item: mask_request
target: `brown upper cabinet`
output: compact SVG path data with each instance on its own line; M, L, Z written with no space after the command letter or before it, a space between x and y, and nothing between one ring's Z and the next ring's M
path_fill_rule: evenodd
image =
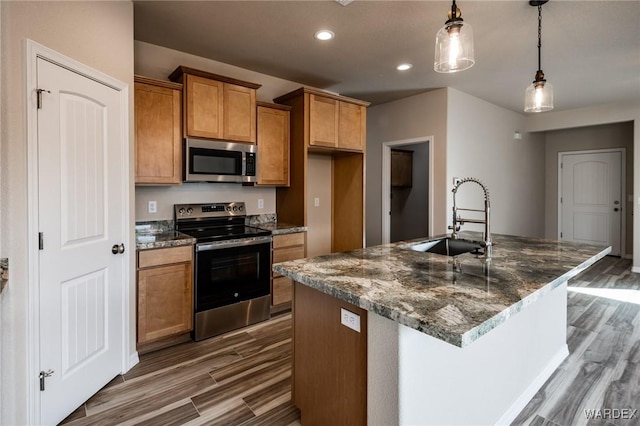
M317 222L317 215L308 215L307 210L314 197L310 190L318 182L310 182L309 171L309 159L311 155L327 156L331 158L331 179L320 184L331 186L331 252L354 250L363 246L364 234L364 204L365 182L364 169L365 151L366 107L370 103L308 88L302 88L275 99L275 102L291 106L290 182L289 186L276 188L276 211L279 221L317 228L327 226Z
M308 117L308 134L306 135L307 145L314 148L344 151L360 152L364 151L366 140L366 108L370 103L363 101L308 88L302 88L273 100L278 103L286 103L293 98L297 98L304 94L304 100Z
M172 81L182 83L184 87L184 120L183 133L184 137L195 137L252 143L256 143L256 91L261 85L218 75L212 73L180 66L168 77Z
M135 184L148 185L181 184L182 179L181 164L182 160L181 151L181 121L182 111L181 107L182 85L139 76L135 76L134 80L135 142L136 155L135 172Z
M261 102L257 102L257 139L258 161L258 174L257 185L289 186L290 182L289 172L290 142L290 111L292 107Z
M412 187L412 175L413 155L413 151L393 149L391 151L391 187L401 187L405 188Z

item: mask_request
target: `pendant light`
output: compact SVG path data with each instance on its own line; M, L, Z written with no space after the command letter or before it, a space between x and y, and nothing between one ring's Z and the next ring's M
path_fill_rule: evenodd
M448 19L442 28L438 31L436 39L435 51L434 70L441 73L451 73L469 69L474 63L473 32L471 26L463 21L460 10L457 8L455 0L453 0L451 9L448 15Z
M525 96L525 103L524 112L541 112L553 110L553 88L551 84L546 81L544 73L541 67L541 33L542 19L541 15L542 5L548 2L548 0L530 0L529 5L538 7L538 68L533 83L526 89Z

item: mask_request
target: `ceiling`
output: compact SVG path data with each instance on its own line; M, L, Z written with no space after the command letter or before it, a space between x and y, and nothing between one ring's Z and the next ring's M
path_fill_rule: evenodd
M537 9L524 0L496 1L462 0L457 2L465 22L471 24L474 32L475 64L471 69L453 74L438 74L433 69L435 35L446 19L451 2L433 1L381 1L357 0L345 7L332 0L316 1L134 1L134 39L208 58L258 72L379 104L435 89L448 86L518 112L522 112L525 89L533 80L537 66ZM542 9L542 67L549 83L553 84L556 111L614 102L640 99L640 1L571 1L551 0ZM312 37L315 32L323 28L332 30L336 35L333 41L319 42ZM394 68L403 62L412 62L413 68L403 73Z

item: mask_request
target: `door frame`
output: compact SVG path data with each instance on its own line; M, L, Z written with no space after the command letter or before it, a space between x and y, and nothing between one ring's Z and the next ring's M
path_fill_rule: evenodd
M428 143L429 164L428 177L429 178L427 207L428 217L427 230L429 235L433 235L433 218L434 176L434 136L424 136L416 138L384 142L382 144L382 186L381 190L382 196L381 202L382 222L382 231L381 229L382 244L388 244L390 241L390 217L389 212L391 207L390 198L391 172L391 149L405 145L411 145L421 143Z
M591 154L617 152L621 152L621 201L621 218L620 253L622 258L626 258L626 207L623 207L627 204L626 199L626 148L610 148L606 149L581 150L573 151L564 151L558 152L558 157L557 174L558 178L557 197L557 239L561 239L560 235L562 226L562 205L561 201L562 189L562 159L564 155L570 155Z
M36 100L37 78L37 60L40 58L105 85L118 91L121 111L121 139L125 141L120 161L125 165L129 165L129 85L29 39L25 39L25 85L27 152L27 227L28 231L27 252L28 299L27 304L27 371L25 379L28 383L27 420L28 424L40 424L40 393L38 380L40 345L39 312L39 262L38 231L39 215L38 202L39 198L38 175L38 141ZM130 339L129 326L132 320L130 310L130 255L125 257L122 274L122 308L124 313L122 334L123 344L123 352L121 356L121 371L124 372L137 362L137 353L130 357ZM123 242L126 247L132 248L130 234L127 228L130 221L129 207L130 203L130 178L129 167L125 166L124 186L122 194L122 204Z

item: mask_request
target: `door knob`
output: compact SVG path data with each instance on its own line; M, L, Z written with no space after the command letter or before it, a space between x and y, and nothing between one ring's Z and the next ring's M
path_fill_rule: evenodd
M116 244L112 246L112 252L113 254L117 254L120 253L120 254L124 253L125 249L125 247L123 243L120 244Z

